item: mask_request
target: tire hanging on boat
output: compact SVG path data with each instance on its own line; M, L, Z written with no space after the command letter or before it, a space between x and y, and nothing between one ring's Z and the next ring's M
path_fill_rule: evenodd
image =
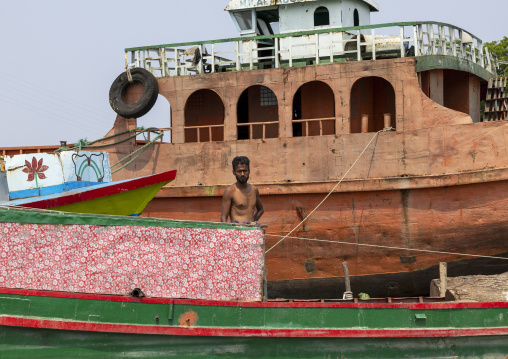
M110 88L109 97L110 104L113 110L119 115L125 118L139 118L149 112L154 105L158 97L159 88L157 79L148 71L142 68L129 69L132 78L129 82L128 72L124 72L117 77ZM125 103L123 97L128 86L135 83L141 83L144 87L143 95L136 103L132 104Z

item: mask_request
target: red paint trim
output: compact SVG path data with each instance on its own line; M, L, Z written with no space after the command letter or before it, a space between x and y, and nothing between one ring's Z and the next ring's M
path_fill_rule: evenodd
M323 303L317 302L247 302L225 301L194 300L190 299L155 298L151 297L135 298L128 296L112 295L92 294L68 292L59 292L35 290L0 288L0 294L50 297L61 298L104 301L149 303L156 304L168 304L200 306L235 307L280 308L374 308L385 309L389 308L426 309L478 309L501 308L508 308L508 302L461 303L452 302L440 303L393 303L389 304L379 303L331 303L327 302Z
M21 317L0 316L0 325L7 326L76 331L139 334L186 336L199 336L260 337L329 338L412 338L435 337L458 337L481 336L497 336L508 335L508 328L460 329L405 329L383 330L369 329L365 330L359 329L269 329L247 328L197 328L150 326L123 324L113 324L82 322L49 320L20 318Z
M82 191L78 190L60 193L51 198L22 204L19 206L40 209L47 209L95 199L120 193L141 188L159 183L173 181L176 177L176 170L174 170L137 178L130 180L121 181L94 187L86 187L90 190Z

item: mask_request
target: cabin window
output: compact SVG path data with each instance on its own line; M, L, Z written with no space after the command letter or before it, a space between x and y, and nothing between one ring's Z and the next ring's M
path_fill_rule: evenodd
M314 26L325 26L330 25L330 17L328 9L325 7L318 7L315 12L314 15Z
M329 85L320 81L312 81L301 86L296 93L293 100L293 137L317 136L330 135L335 134L335 100L333 91Z
M359 13L357 9L355 9L354 12L354 25L355 27L360 26L360 22Z
M256 85L250 87L243 92L238 101L237 114L237 134L239 140L278 138L279 134L278 105L278 101L276 95L270 88L260 85Z
M223 101L218 94L211 90L198 90L191 95L188 99L185 106L185 126L184 131L186 143L195 142L199 142L224 141L224 117L225 113Z
M385 79L378 77L366 77L356 81L351 90L350 113L350 133L377 132L385 128L385 119L389 120L388 127L396 128L396 116L395 93L393 86Z
M241 31L247 31L252 30L254 29L253 22L253 12L254 11L251 10L247 11L243 11L233 12L233 15Z

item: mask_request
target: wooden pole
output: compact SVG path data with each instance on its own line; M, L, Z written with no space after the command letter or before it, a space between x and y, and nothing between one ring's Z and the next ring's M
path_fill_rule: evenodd
M363 133L367 133L368 131L368 126L369 116L364 114L363 116L362 114L361 125L361 132Z
M344 294L343 298L346 299L350 300L353 299L353 294L351 290L351 288L349 272L347 264L348 263L344 261L342 264L344 274L346 290Z
M440 295L441 297L445 297L446 296L447 286L447 263L445 262L440 262L439 268L440 274Z
M390 113L386 113L385 115L384 113L384 129L391 128L391 115Z

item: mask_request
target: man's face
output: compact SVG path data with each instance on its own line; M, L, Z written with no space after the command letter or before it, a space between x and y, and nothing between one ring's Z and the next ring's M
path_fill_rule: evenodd
M244 184L248 181L250 173L249 167L246 165L239 164L233 171L233 173L239 183Z

